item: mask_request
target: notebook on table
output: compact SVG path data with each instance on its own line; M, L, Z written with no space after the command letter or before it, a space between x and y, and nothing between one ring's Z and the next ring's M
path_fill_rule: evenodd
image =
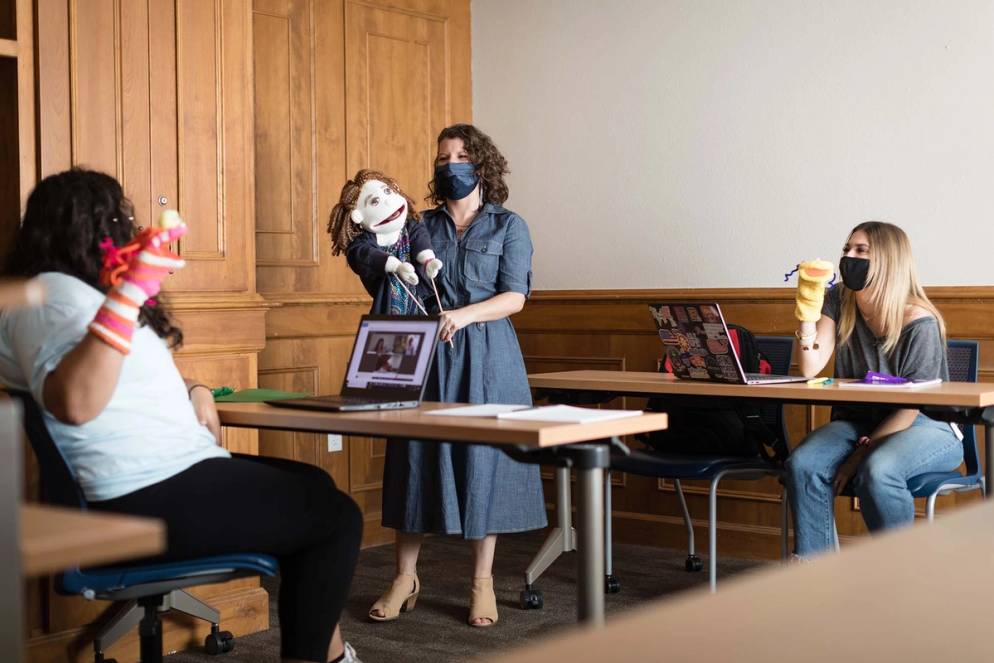
M748 373L744 371L735 346L730 340L727 326L718 303L665 303L649 305L649 309L656 324L661 342L672 366L673 372L678 379L740 384L763 384L803 382L807 379L799 376Z
M353 411L412 408L420 404L435 351L439 327L439 319L416 316L394 316L364 315L360 322L344 379L340 395L312 397L265 401L272 406L327 411Z

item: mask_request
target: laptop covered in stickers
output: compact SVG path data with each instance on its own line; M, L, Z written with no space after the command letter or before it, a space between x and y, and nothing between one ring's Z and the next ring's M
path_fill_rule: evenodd
M754 373L745 373L734 345L729 338L729 332L719 305L715 302L702 303L663 303L649 305L650 312L656 324L659 336L675 376L680 379L739 384L765 384L799 382L807 381L805 377Z

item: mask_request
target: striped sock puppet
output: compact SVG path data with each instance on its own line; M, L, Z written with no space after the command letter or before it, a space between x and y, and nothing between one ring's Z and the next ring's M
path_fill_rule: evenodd
M187 232L187 227L174 210L166 210L161 216L158 226L145 230L130 243L119 249L107 240L104 246L105 256L101 279L102 284L110 286L106 299L88 328L89 332L125 356L130 353L132 335L138 319L141 306L160 291L162 280L170 273L184 266L185 262L168 248L168 244Z

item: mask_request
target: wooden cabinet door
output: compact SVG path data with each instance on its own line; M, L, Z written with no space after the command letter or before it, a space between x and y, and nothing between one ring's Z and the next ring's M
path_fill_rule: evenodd
M70 3L70 9L49 0L39 0L40 8L54 19L40 28L40 45L67 46L67 58L47 61L39 73L40 95L46 106L41 109L41 146L43 175L78 164L116 175L136 205L136 219L144 226L154 221L163 208L178 208L191 230L178 244L189 265L168 280L165 287L172 292L254 293L252 114L250 5L247 0L92 0ZM51 136L70 139L68 147L45 137L50 126ZM52 28L60 25L67 33L57 35Z
M445 19L433 16L346 2L346 123L348 172L350 176L359 168L375 168L395 177L415 201L420 201L426 193L436 149L435 138L450 116L446 55L448 49Z

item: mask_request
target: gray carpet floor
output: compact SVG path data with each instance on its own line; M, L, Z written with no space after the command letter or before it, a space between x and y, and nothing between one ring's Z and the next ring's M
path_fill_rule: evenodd
M415 610L390 623L373 623L366 617L369 607L390 584L394 574L393 546L384 546L362 551L342 625L344 637L355 647L363 663L401 663L462 661L546 635L576 622L575 576L576 553L563 554L535 584L544 594L544 609L526 611L518 607L518 595L523 586L523 572L544 539L543 532L500 537L495 565L495 583L500 619L494 627L480 629L467 626L471 554L468 545L459 539L437 537L428 539L422 549L418 572L423 586ZM615 545L614 568L621 583L621 592L606 596L607 617L635 608L646 601L707 585L707 572L689 573L684 570L685 552L632 545ZM271 629L237 639L235 650L219 659L193 649L166 657L167 663L276 663L279 659L279 633L276 606L278 580L265 579L264 584L271 594ZM765 565L760 561L719 558L719 579Z

